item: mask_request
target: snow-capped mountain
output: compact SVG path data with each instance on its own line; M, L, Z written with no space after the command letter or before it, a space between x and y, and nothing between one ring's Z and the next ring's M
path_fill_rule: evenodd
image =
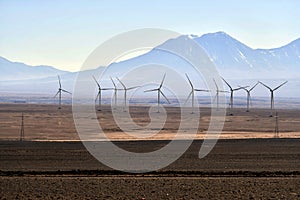
M220 71L229 74L231 70L236 70L245 73L250 72L253 76L264 77L281 77L285 76L290 77L294 77L296 72L300 72L300 38L282 47L271 49L253 49L235 39L223 32L214 33L206 34L200 37L193 37L193 39L203 47Z
M37 66L30 66L23 63L17 62L12 62L2 57L0 57L0 71L1 71L0 75L0 79L1 81L14 80L25 80L36 79L45 78L53 76L55 76L58 74L64 74L68 72L64 71L63 71L50 66L43 66L45 65Z
M273 49L253 49L235 39L223 32L205 34L200 37L195 35L183 36L174 39L170 39L157 47L162 47L170 45L180 45L185 36L191 38L199 44L205 51L216 66L222 76L232 76L254 78L298 78L300 75L300 38L284 46ZM22 63L12 62L4 58L0 57L0 67L1 71L0 78L1 81L12 80L39 79L67 73L66 71L59 70L53 67L47 66L30 66ZM111 64L113 66L125 69L127 65L136 65L150 62L151 61L161 62L173 66L179 65L178 63L178 59L170 58L172 56L154 48L153 50L143 55L118 63Z
M104 82L106 87L111 87L111 82L109 77L121 77L128 72L135 69L135 66L159 64L169 67L176 70L181 74L188 73L192 80L201 87L199 77L192 76L195 71L191 70L190 64L176 56L167 52L159 50L159 48L170 47L185 49L185 40L191 38L200 45L214 63L221 75L235 85L252 85L258 80L271 84L271 87L275 86L283 81L288 80L289 84L288 90L281 91L282 96L299 96L298 88L300 87L300 39L294 41L282 47L271 49L253 49L235 39L223 32L204 34L200 37L193 35L186 35L171 39L156 47L147 53L121 62L111 64L106 70L106 82ZM57 86L57 74L61 75L65 87L70 90L73 86L74 81L78 73L73 73L59 70L52 67L44 66L37 66L33 67L25 64L12 62L0 57L0 92L11 91L16 92L20 91L25 92L44 92L55 93ZM161 79L164 72L158 73L157 69L150 67L146 75L150 75L155 73L157 78ZM90 77L96 73L92 70L85 72ZM262 92L261 94L265 94L265 88L261 88ZM143 77L135 77L135 79L143 79ZM157 82L161 80L153 80Z
M200 45L213 62L222 76L230 79L234 78L239 79L280 79L285 78L287 79L300 78L300 39L294 41L282 47L273 49L253 49L235 39L223 32L216 32L203 35L200 37L193 35L187 35L168 40L162 44L145 54L131 59L110 65L116 73L122 71L127 71L130 67L148 63L160 63L164 65L171 66L175 69L184 72L186 69L189 73L187 64L177 57L169 53L169 54L163 51L159 51L160 48L185 48L185 38L190 38Z

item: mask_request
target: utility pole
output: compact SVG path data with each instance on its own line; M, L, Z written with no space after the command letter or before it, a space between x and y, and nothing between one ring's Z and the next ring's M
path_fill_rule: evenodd
M20 141L24 141L24 115L22 112L21 120L21 124L20 137Z
M279 131L278 118L278 112L276 112L275 119L275 136L273 137L278 138L279 138Z

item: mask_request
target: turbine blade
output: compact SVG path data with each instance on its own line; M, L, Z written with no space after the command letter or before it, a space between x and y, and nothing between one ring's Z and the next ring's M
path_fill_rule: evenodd
M99 91L95 99L95 103L100 95L100 91Z
M141 87L140 86L137 86L133 87L127 88L127 90L131 90L137 88Z
M162 81L159 87L159 90L161 88L164 82L166 76L166 72L163 77Z
M194 88L192 83L190 79L187 74L185 74L192 88Z
M252 91L259 83L258 81L249 91Z
M54 98L59 94L60 90L55 94Z
M222 79L231 90L233 90L229 83L222 77L221 76Z
M112 78L111 76L110 78L114 86L114 89L116 89L116 85L113 79Z
M114 90L114 88L101 88L101 90Z
M277 87L272 90L274 91L278 89L287 83L289 81L286 81Z
M167 101L170 105L170 102L163 92L160 90L159 91Z
M160 89L152 89L148 90L143 91L145 92L148 92L157 91Z
M59 88L63 87L61 85L61 80L59 75L58 74L59 87Z
M117 77L115 78L120 82L124 89L126 89L126 87L121 80Z
M210 90L200 89L194 89L194 91L209 92L210 92Z
M63 89L61 89L61 91L71 94L73 94Z
M263 83L259 81L260 85L261 84L270 90L272 90L270 87Z
M92 76L98 86L99 89L101 89L101 88L99 83L94 76Z
M190 93L184 103L185 105L187 103L191 96L193 92L194 91L190 92Z
M218 86L214 78L213 80L214 82L217 90L218 90Z
M248 88L250 86L244 86L240 87L240 86L237 88L233 89L233 91L239 91L237 90Z
M249 92L249 90L244 87L243 87L239 85L237 86L239 87L247 92Z

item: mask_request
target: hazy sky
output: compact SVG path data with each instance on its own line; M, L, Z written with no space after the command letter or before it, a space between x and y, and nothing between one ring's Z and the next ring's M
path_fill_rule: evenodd
M211 32L223 31L253 48L270 48L282 46L300 37L300 27L299 23L300 15L300 0L263 0L237 1L229 0L189 1L135 0L123 0L118 1L110 0L95 1L65 0L28 0L24 1L16 0L0 0L0 55L14 61L18 61L33 65L45 64L54 66L58 68L72 71L77 70L92 51L104 41L117 34L134 29L148 27L170 29L185 34L195 34L200 35Z

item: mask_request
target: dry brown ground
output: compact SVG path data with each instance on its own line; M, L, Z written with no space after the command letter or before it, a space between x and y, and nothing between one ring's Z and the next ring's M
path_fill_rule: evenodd
M271 172L279 171L286 172L300 171L300 139L233 139L231 140L219 140L213 150L203 159L198 159L198 153L202 144L201 140L194 141L189 148L181 158L161 171L181 171L220 172L243 171L260 172L264 171ZM56 171L60 170L64 171L79 170L111 170L109 168L100 163L90 155L81 142L30 142L0 141L0 170L5 171ZM121 141L114 143L122 148L132 152L149 152L159 149L168 144L168 141ZM174 145L180 145L182 141L177 141ZM118 159L111 155L107 156L112 159ZM170 152L167 156L173 156L174 152ZM101 145L105 142L100 142L95 145Z
M0 179L0 199L33 199L143 199L202 199L287 199L291 200L300 198L299 189L300 179L286 178L256 178L248 177L238 178L230 177L226 178L222 177L218 178L195 178L191 177L175 178L169 177L165 178L157 177L142 178L130 177L5 177Z
M58 110L56 105L10 104L0 104L0 139L11 140L18 140L19 138L21 119L21 113L24 113L25 119L25 136L27 140L79 140L74 124L72 113L72 109L70 105L64 105L62 110ZM253 109L250 113L246 113L244 109L234 109L234 116L226 116L225 123L221 137L225 139L232 138L270 138L274 137L275 121L275 117L269 117L270 110L266 109ZM144 129L143 126L146 126L150 121L148 107L132 107L130 110L131 116L134 122L141 126L140 129L133 130L131 134L138 133L144 133L153 132L157 134L147 139L158 140L169 140L173 138L176 133L180 123L181 118L179 109L174 107L167 107L168 116L164 127L155 126L150 129ZM300 138L300 110L278 110L279 114L279 123L280 137L289 138ZM101 112L97 112L97 118L103 129L108 137L115 140L134 140L135 138L122 132L116 124L113 119L110 107L106 106ZM197 133L197 138L202 140L207 130L211 116L209 108L201 108L200 111L201 116ZM187 128L181 139L185 139L189 137L192 131ZM161 115L154 112L150 114L155 118ZM188 115L186 120L188 120L193 115ZM160 127L162 130L158 131ZM122 112L121 108L118 109Z
M114 171L98 162L89 154L80 142L28 142L0 141L0 196L4 199L93 199L205 199L299 199L300 195L300 139L248 139L240 140L232 139L230 140L219 140L212 152L203 159L198 159L198 152L202 141L195 141L185 154L178 160L169 166L155 173L138 175L124 174ZM122 148L137 152L151 151L166 145L167 141L125 141L115 143Z
M126 175L113 171L100 163L91 156L80 142L50 142L45 140L78 140L73 120L70 106L65 106L59 111L55 105L28 105L0 104L0 199L143 199L285 199L300 199L300 141L299 137L300 127L300 114L298 110L279 110L280 116L279 120L280 136L287 139L273 139L274 133L275 119L268 117L269 113L268 109L256 109L247 114L243 109L234 109L234 116L227 116L222 138L230 138L230 140L219 140L212 152L203 159L198 159L198 154L202 141L198 139L179 160L155 174L139 175ZM137 141L115 142L119 147L135 152L143 152L158 149L166 145L169 141L162 141L158 139L171 139L176 131L180 120L177 108L167 108L168 118L163 130L153 137L157 141ZM98 112L98 118L108 136L115 139L128 139L127 135L120 131L112 119L110 110L106 107L103 112ZM132 116L136 123L144 125L149 124L148 107L132 107ZM201 114L198 138L203 138L209 122L209 108L201 109ZM20 123L20 115L23 111L25 116L25 136L27 141L23 142L11 141L19 139ZM236 138L254 138L257 137L266 139L233 139ZM39 142L31 140L44 140ZM189 130L185 133L188 137Z

